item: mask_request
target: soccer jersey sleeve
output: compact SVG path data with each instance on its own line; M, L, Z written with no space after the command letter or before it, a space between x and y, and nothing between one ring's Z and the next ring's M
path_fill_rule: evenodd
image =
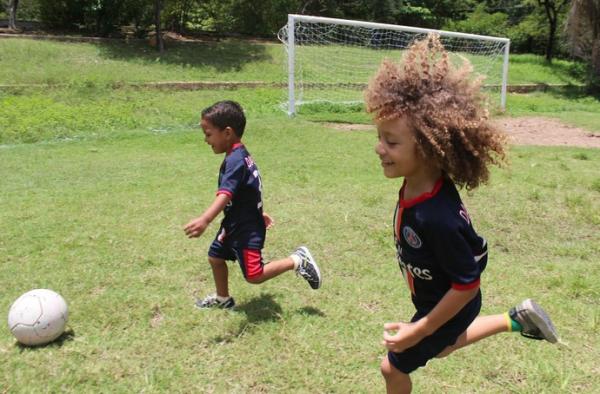
M243 183L245 175L245 166L243 160L226 160L224 164L224 169L222 173L220 178L219 183L217 194L225 194L231 197L235 194L241 184Z
M459 290L469 290L479 286L481 270L480 264L473 252L469 242L467 233L473 230L468 226L459 222L459 217L455 222L437 223L429 227L429 240L433 246L435 257L443 271L447 274L450 279L452 288Z

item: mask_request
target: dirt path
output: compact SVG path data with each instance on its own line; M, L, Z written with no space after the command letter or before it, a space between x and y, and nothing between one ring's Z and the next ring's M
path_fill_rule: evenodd
M509 136L512 142L517 145L565 146L571 146L600 148L600 134L595 134L583 129L567 125L555 119L539 117L524 117L520 118L501 118L496 121L500 126ZM334 129L351 131L366 130L374 130L373 125L355 124L325 123L326 126Z
M496 121L510 136L514 143L518 145L568 146L589 147L600 148L600 134L594 134L586 130L572 126L567 125L555 119L540 117L526 117L522 118L501 118Z

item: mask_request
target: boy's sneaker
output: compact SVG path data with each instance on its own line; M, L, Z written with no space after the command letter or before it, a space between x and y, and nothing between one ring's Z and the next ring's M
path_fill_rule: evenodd
M312 289L316 289L320 288L322 281L321 274L316 262L307 247L301 246L296 250L293 254L301 258L301 262L296 270L297 274L301 276L308 282Z
M544 310L534 301L530 299L526 299L520 304L510 309L509 314L510 318L516 321L522 326L521 335L529 338L541 340L544 339L552 343L556 343L558 339L558 334L550 318Z
M196 299L195 306L200 309L214 308L225 309L230 309L235 306L235 302L233 298L229 297L224 301L218 301L216 294L211 294L202 299Z

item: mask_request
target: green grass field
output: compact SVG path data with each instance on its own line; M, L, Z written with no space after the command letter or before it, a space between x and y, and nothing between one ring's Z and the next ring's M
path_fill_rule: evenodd
M163 57L158 57L156 51L144 42L67 43L24 39L1 39L0 44L0 70L0 84L65 84L91 86L102 86L120 82L191 81L250 81L285 82L287 77L286 57L282 44L276 43L251 43L244 41L228 39L217 42L167 43L167 51ZM525 55L510 55L509 84L534 83L561 84L580 84L585 72L581 64L556 59L551 66L546 64L541 56ZM358 64L362 63L364 50L347 48L340 54L320 48L306 48L307 57L327 58L344 56L344 60L352 59ZM319 64L315 62L319 73L340 74L335 68L318 68ZM346 70L353 65L341 64L341 70ZM472 60L477 67L478 58L473 56Z
M70 307L68 333L47 347L29 348L18 346L5 325L0 331L0 392L383 392L379 364L386 351L380 344L383 322L410 318L413 308L395 260L391 223L399 181L385 180L373 150L375 135L371 132L345 132L327 128L313 120L369 121L360 111L332 109L289 119L278 108L276 88L185 92L115 90L77 82L69 88L0 91L0 313L6 314L12 301L30 288L45 287L62 293ZM508 168L493 170L491 183L463 196L478 231L490 241L490 260L482 280L485 313L500 313L528 296L537 299L551 314L565 343L557 346L523 339L518 334L503 334L460 351L444 360L435 360L414 375L415 389L424 393L595 393L600 385L599 357L600 299L600 149L513 147ZM235 312L218 311L200 312L193 307L194 295L210 293L214 286L205 254L219 223L214 223L200 240L187 240L181 228L213 200L221 158L205 145L197 125L199 109L224 97L239 100L247 110L249 121L245 141L262 171L266 209L277 223L267 236L266 259L285 256L301 243L310 246L324 273L323 289L316 291L290 273L258 286L245 283L237 266L231 265L231 289L239 306ZM594 131L600 122L598 100L589 96L539 94L509 96L509 116L550 114ZM126 56L119 67L147 67L148 81L163 72L170 79L178 74L167 64L142 65ZM84 81L88 66L79 73L62 68L57 74ZM88 49L84 44L62 44L75 55ZM98 80L108 81L116 75L110 70L96 71ZM1 57L0 75L5 76L12 60ZM204 79L200 65L190 70ZM239 80L255 78L239 70ZM30 81L43 81L43 69ZM31 42L43 48L59 44ZM14 40L0 40L0 49ZM42 49L30 49L35 58ZM122 70L130 78L138 73Z

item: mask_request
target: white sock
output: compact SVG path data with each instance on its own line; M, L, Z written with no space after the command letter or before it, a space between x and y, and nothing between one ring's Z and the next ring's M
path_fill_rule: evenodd
M231 297L224 297L217 295L216 294L216 299L220 302L224 302L228 300Z
M297 270L300 265L302 261L300 257L300 256L296 255L298 254L293 253L295 254L291 254L290 257L293 260L294 264L294 270Z

